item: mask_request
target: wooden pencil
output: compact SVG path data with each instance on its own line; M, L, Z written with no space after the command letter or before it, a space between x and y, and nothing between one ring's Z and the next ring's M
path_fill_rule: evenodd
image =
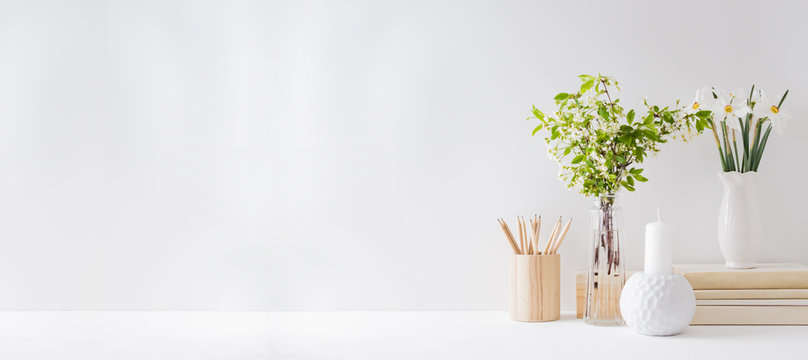
M553 230L549 237L548 242L544 250L543 254L549 254L549 252L550 248L559 229L562 221L561 217L559 217L553 228Z
M552 250L551 249L551 254L555 254L559 248L567 233L569 229L571 224L572 219L571 217L567 224L564 228L557 240L556 240Z
M534 225L534 249L535 255L539 255L538 241L539 243L539 237L541 226L541 217L539 216L537 217L534 215L535 220Z
M521 244L517 243L517 247L519 250L519 254L523 254L524 252L523 247L522 249ZM512 233L511 235L514 240L515 244L516 242L516 238L514 234ZM508 227L508 231L510 232L510 229L506 222L506 226ZM504 219L503 220L504 222Z
M523 250L520 243L516 242L516 238L514 234L511 232L510 228L503 218L503 224L504 222L507 229L514 241L517 245L517 247L519 250L518 254L523 254Z
M533 218L529 219L530 227L530 235L529 240L531 244L531 250L530 254L534 256L535 252L536 246L535 248L534 243L535 223Z
M520 218L518 214L516 217L516 226L519 226L519 240L522 244L522 251L526 256L528 250L527 245L525 242L525 232L522 228L522 218Z
M521 221L522 231L524 235L525 247L525 254L528 255L530 254L530 246L527 232L523 217L521 217Z
M523 234L520 220L518 216L517 217L517 225L519 236L519 241L520 247L522 251L522 254L525 254L526 248L524 242Z
M522 219L522 224L523 230L525 234L525 240L527 244L527 252L528 256L533 254L533 249L531 237L529 235L527 231L527 224L523 216Z
M515 241L512 234L511 235L510 231L505 223L503 219L497 219L497 220L499 224L506 236L506 237L514 252L514 253L519 254L520 250Z
M517 242L516 241L515 237L510 229L510 228L507 223L504 219L500 219L501 223L506 233L509 240L513 245L516 254L520 254L521 250Z

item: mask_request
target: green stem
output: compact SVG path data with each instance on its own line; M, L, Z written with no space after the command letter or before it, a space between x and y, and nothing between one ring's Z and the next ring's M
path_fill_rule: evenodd
M769 135L772 129L772 125L769 125L760 143L761 143L760 148L757 153L753 171L757 171L758 168L764 151L766 146Z
M760 143L762 131L761 132L763 123L761 120L758 120L755 125L754 139L753 145L750 156L752 161L750 168L751 171L756 171L757 167L757 161L759 157L758 154L760 150Z
M724 140L724 144L726 159L726 171L735 171L735 164L732 153L732 150L729 144L729 138L728 138L726 122L722 121L721 123L722 127L722 135Z
M723 171L728 171L726 166L726 162L724 154L722 148L721 143L718 136L716 128L716 125L713 119L714 118L710 118L710 128L712 131L714 135L714 139L716 143L719 154L722 167Z
M751 115L747 115L746 120L746 124L747 125L743 126L743 122L740 118L738 119L742 126L742 134L743 138L742 141L744 153L743 156L743 164L742 169L744 173L749 167L751 162L751 158L749 146L749 129L750 125Z
M608 87L603 78L599 78L602 83L604 87L604 92L606 95L608 100L611 108L611 114L614 118L616 112L614 107L614 103L612 100L608 91Z
M732 138L735 155L735 160L736 168L739 169L743 170L740 163L740 153L739 155L735 134L735 129L733 129L732 132L733 140Z

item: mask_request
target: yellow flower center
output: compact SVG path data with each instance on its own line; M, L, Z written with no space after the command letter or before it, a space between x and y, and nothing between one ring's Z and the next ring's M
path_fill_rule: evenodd
M733 107L731 105L727 105L724 107L724 111L727 113L731 113L733 111Z
M697 102L696 102L692 105L692 109L694 109L694 110L699 108L700 104Z
M779 110L777 106L772 105L771 108L771 112L775 114L779 113Z

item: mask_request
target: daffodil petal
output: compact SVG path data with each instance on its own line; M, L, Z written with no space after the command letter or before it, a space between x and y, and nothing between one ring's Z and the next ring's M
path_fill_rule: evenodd
M776 132L780 135L784 134L788 123L788 119L784 117L778 116L772 120L772 125L774 128L775 132Z

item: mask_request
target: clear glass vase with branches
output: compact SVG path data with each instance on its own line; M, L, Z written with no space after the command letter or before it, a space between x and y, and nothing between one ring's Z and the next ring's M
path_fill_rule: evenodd
M586 302L584 317L586 322L595 325L619 325L623 323L619 311L619 295L625 280L625 267L621 258L620 235L620 214L616 195L622 188L633 192L638 183L648 181L642 174L643 169L638 167L649 155L658 151L661 144L672 138L689 139L709 127L710 111L689 111L677 101L674 107L662 107L643 101L646 115L638 116L634 109L624 110L616 94L620 89L617 80L608 76L580 75L581 85L576 91L559 93L554 98L554 109L550 112L542 112L534 105L530 119L539 120L533 134L544 131L549 157L560 165L559 178L567 187L576 189L582 194L596 199L591 215L592 231L588 264Z

